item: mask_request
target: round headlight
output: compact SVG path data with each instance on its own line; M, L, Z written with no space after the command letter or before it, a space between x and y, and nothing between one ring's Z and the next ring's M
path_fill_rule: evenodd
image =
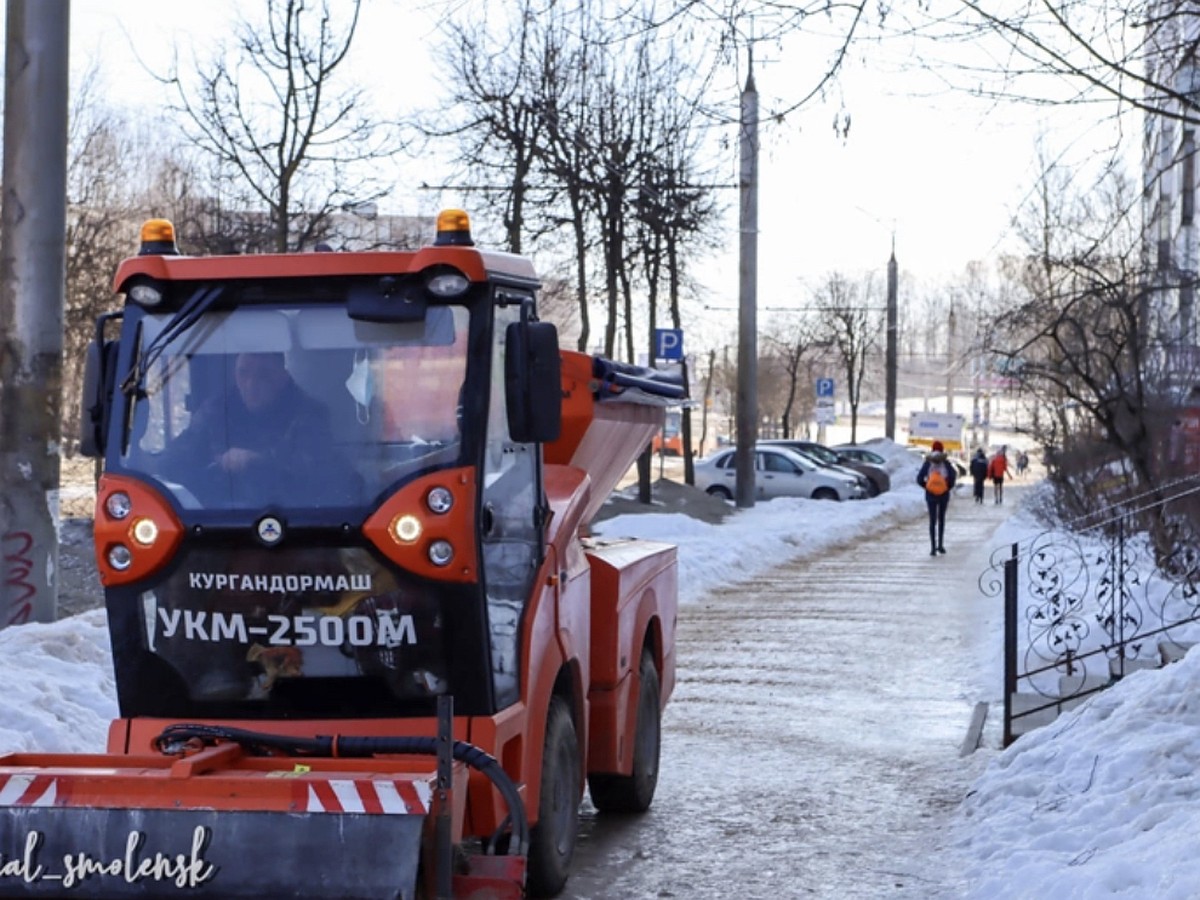
M147 547L151 546L156 540L159 532L158 527L152 519L146 518L139 518L134 524L132 530L132 535L135 541L140 544Z
M426 286L428 291L435 296L442 298L451 298L460 296L468 290L470 283L465 276L457 272L445 272L432 276L428 281Z
M123 520L131 513L131 501L129 495L122 491L116 491L108 496L105 502L105 510L111 517L117 520Z
M422 532L420 520L411 514L404 514L396 518L392 524L392 533L396 540L403 543L411 543L417 540Z
M429 509L436 514L445 514L452 508L454 500L453 495L450 490L444 487L439 486L431 489L428 494L426 500Z
M113 569L120 571L128 569L132 562L132 555L129 549L123 545L118 544L109 548L107 555L108 562Z
M163 301L163 295L161 291L153 285L143 283L134 285L130 288L128 296L130 300L144 307L154 307Z
M453 557L453 548L449 541L443 540L437 540L430 543L428 554L430 561L435 565L440 567L448 565Z

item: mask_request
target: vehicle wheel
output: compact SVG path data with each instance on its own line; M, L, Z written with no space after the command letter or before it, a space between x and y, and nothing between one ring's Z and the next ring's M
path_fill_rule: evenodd
M821 500L838 500L839 498L837 493L833 488L823 487L815 490L812 495L812 499Z
M726 488L722 486L713 486L707 489L708 494L727 501L732 500L732 493Z
M868 496L872 498L880 495L881 491L880 487L875 481L869 481Z
M631 813L644 812L651 806L657 784L661 743L660 681L652 653L648 650L643 653L640 668L640 681L632 773L627 776L608 774L594 774L589 777L589 788L593 804L601 812Z
M528 891L530 897L553 897L562 890L567 880L576 844L578 821L578 808L582 784L577 737L568 705L561 697L554 696L549 705L543 755L538 820L531 833L528 863Z

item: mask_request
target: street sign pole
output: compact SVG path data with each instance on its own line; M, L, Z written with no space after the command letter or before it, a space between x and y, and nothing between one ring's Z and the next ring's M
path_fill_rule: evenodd
M818 427L817 442L822 444L826 443L826 426L836 423L835 398L835 381L831 378L823 377L817 379L815 385L816 401L815 410L816 420Z

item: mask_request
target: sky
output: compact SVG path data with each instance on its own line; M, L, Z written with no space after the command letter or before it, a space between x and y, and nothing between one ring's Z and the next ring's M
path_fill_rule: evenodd
M924 279L943 279L960 274L969 261L987 259L1012 243L1011 220L1033 183L1035 140L1048 130L1083 153L1112 139L1109 132L1067 110L987 105L948 91L941 77L902 65L905 46L864 45L846 61L843 80L823 98L763 130L760 156L759 305L797 305L829 272L872 273L882 280L893 245L902 270ZM163 92L134 61L137 56L161 72L175 47L194 49L201 55L230 32L235 0L209 0L201 17L192 4L131 0L72 0L72 57L75 65L98 61L111 99L153 105L162 103ZM429 57L438 16L449 6L469 8L471 0L369 0L350 58L353 77L368 88L378 112L403 117L437 96L437 63ZM812 85L812 59L823 56L827 45L812 36L759 46L754 70L764 119L785 106ZM724 308L737 299L737 201L727 190L726 243L698 269L707 304ZM423 181L436 184L442 176L434 153L406 168L393 204L397 213L427 215L443 206L470 206L470 196L411 189ZM731 124L717 172L725 182L737 181L737 128ZM737 108L736 88L746 72L740 60L739 70L710 102L725 109ZM846 139L835 136L831 121L840 111L852 114L852 126Z
M985 745L978 778L951 817L946 844L969 887L968 900L1094 900L1101 897L1165 900L1194 899L1200 879L1200 854L1195 853L1195 812L1200 793L1200 653L1161 670L1138 671L1047 726L1024 735L1007 750ZM669 541L678 545L681 605L699 604L714 589L747 581L772 564L817 555L887 521L923 516L924 501L914 481L917 462L899 445L878 445L890 459L894 490L871 500L822 505L820 518L803 514L810 500L776 500L737 512L719 526L675 514L620 516L597 524L598 533ZM96 610L49 624L31 624L0 631L0 749L19 751L90 752L104 749L108 721L117 713L104 611ZM1018 511L993 535L996 547L1032 539L1042 529ZM999 693L1000 672L989 670L978 674ZM1002 622L996 620L992 644L1000 647Z

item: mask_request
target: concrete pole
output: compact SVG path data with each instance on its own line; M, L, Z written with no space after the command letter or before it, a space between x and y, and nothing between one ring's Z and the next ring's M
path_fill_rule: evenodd
M0 627L32 621L52 621L56 618L60 460L59 451L65 271L66 165L67 143L69 0L6 0L5 77L0 262L0 518L4 574L0 582Z
M945 375L946 379L947 413L954 413L955 368L957 364L956 347L956 327L957 319L953 302L950 308L948 320L947 363Z
M983 411L984 426L983 437L983 445L990 448L990 433L991 429L990 424L992 409L990 388L985 390L983 404L984 402Z
M982 417L980 405L980 358L976 355L972 360L972 416L971 439L972 448L978 447L978 432Z
M736 481L736 505L740 508L754 507L756 490L754 464L754 453L757 436L757 345L756 320L758 173L758 98L753 77L753 61L751 53L748 78L741 96L740 151L741 156L740 187L739 327L738 356Z
M886 391L885 436L890 440L895 440L898 393L897 381L898 367L898 269L895 254L895 239L893 234L893 246L887 269L886 338Z

